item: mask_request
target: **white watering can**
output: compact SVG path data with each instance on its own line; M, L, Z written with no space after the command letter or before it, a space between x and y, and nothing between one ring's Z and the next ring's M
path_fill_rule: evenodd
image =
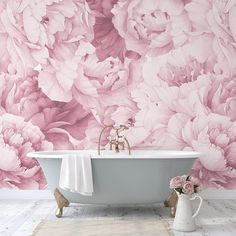
M191 198L191 195L187 194L179 194L177 191L178 196L178 200L176 212L175 217L173 224L173 229L180 231L190 232L196 230L195 219L195 218L198 214L202 205L203 199L198 195L195 196ZM199 205L194 215L193 213L191 201L197 199L197 197L200 201Z

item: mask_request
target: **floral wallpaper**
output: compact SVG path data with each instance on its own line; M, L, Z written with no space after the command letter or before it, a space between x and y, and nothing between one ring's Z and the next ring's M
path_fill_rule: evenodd
M206 157L198 160L193 166L192 175L199 177L205 187L236 188L236 20L236 2L231 0L80 0L2 0L0 4L0 178L0 188L41 189L46 188L46 180L37 161L26 156L27 152L41 150L64 149L96 149L99 133L104 125L113 124L127 124L131 126L127 134L127 138L131 144L132 148L193 150L205 152ZM103 145L107 142L104 136Z

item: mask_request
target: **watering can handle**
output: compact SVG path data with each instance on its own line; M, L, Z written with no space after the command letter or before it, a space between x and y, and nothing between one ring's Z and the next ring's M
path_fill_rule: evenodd
M201 197L197 195L197 196L192 197L194 198L190 198L190 200L195 200L197 197L200 201L198 208L195 213L194 213L192 217L195 218L198 214L202 205L203 201L202 197Z

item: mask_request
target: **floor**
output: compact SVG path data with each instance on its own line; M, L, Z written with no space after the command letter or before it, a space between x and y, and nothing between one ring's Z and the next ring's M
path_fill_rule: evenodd
M173 218L170 218L169 209L160 204L140 206L120 207L98 206L84 205L80 207L76 204L73 204L69 207L65 208L63 218L57 219L54 214L56 206L55 201L51 200L0 200L0 236L30 236L37 224L43 219L56 220L63 221L64 219L79 218L97 218L106 216L107 217L130 218L135 219L155 217L165 219L171 226L173 222ZM198 229L194 232L190 233L186 233L175 231L173 231L175 236L235 236L236 234L236 200L204 200L202 208L196 220L196 224L198 225Z

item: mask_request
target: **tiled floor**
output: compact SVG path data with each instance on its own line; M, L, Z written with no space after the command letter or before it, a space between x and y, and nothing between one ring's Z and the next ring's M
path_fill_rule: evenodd
M160 204L140 206L121 207L99 206L86 205L80 206L76 204L71 204L69 208L65 208L63 218L57 219L55 216L56 203L52 200L0 200L0 208L1 212L0 217L0 236L29 236L40 221L44 219L47 219L63 221L65 219L79 218L87 219L85 218L114 217L125 219L128 218L137 219L148 218L152 219L155 218L159 219L161 218L167 221L172 227L173 220L170 216L169 209ZM193 235L194 236L236 236L236 200L205 200L196 222L198 228L195 232L187 233L173 231L175 236Z

